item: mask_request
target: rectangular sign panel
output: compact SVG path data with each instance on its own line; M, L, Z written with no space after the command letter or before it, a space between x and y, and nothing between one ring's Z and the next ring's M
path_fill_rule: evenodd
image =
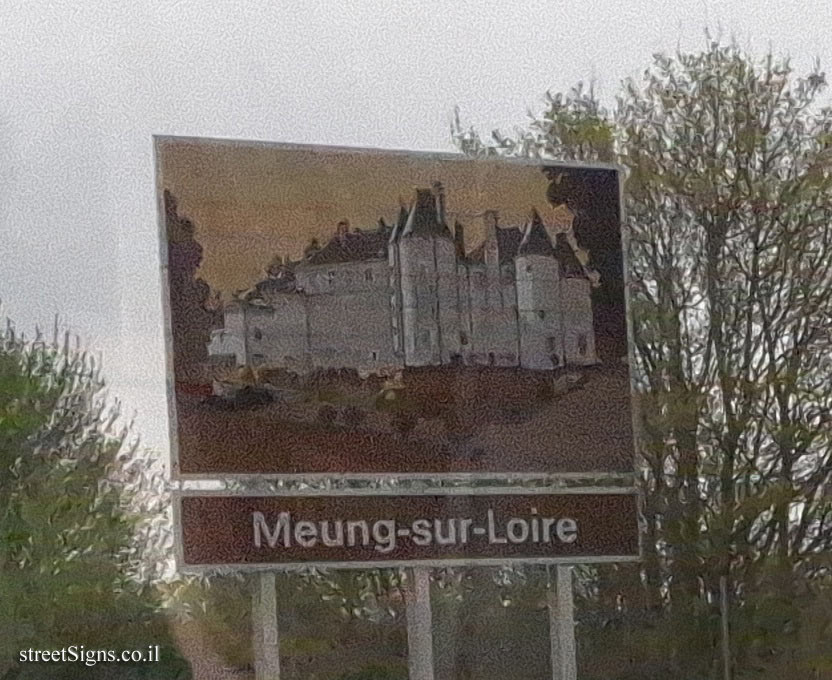
M428 494L339 496L238 496L195 493L178 497L177 509L180 532L180 567L283 565L366 566L404 566L422 564L487 564L622 561L639 559L636 494L625 492L608 492L560 494L505 491L486 495L450 495Z
M200 478L236 475L473 475L632 474L634 454L620 218L620 178L616 168L542 164L538 162L469 159L464 156L159 137L156 142L174 478Z

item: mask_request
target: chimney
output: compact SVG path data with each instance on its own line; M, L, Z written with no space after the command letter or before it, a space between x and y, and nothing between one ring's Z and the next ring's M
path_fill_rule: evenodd
M498 212L494 210L486 210L483 215L483 221L485 229L485 236L486 240L492 239L496 240L496 233L498 222Z
M484 237L484 258L487 265L497 265L499 258L499 249L497 237L498 219L498 212L494 210L488 210L483 213Z
M303 254L305 259L310 257L320 250L320 244L316 238L312 238L311 240L304 250Z
M456 220L454 227L454 241L457 258L460 259L464 258L465 254L464 229L463 225Z
M446 212L445 207L445 194L443 185L438 181L433 182L433 191L436 201L436 206L437 220L440 225L444 225L445 223Z

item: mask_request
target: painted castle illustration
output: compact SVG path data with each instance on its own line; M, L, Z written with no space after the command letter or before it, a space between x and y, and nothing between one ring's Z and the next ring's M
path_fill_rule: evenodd
M236 365L265 365L302 372L320 368L353 368L365 373L382 373L401 368L457 364L552 370L563 366L597 364L590 289L598 283L598 274L590 268L588 254L577 245L570 221L564 228L547 224L534 209L524 225L502 226L496 211L486 211L470 219L480 220L485 241L469 252L465 250L464 227L457 218L449 227L444 187L436 182L431 189L417 189L410 206L402 206L395 224L389 225L382 220L371 230L350 230L348 222L341 222L329 242L322 246L313 241L299 260L282 262L271 269L267 278L223 306L224 327L213 332L208 346L209 356L232 358Z

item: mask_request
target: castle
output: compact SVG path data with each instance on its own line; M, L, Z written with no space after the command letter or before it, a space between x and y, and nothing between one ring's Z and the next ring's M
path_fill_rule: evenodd
M382 221L372 230L350 230L347 222L340 222L332 239L321 248L314 240L299 261L285 261L270 270L267 278L223 307L224 328L214 331L207 349L211 357L233 357L237 365L268 365L302 372L317 368L353 368L365 373L381 373L399 368L459 363L550 370L561 366L597 364L590 289L597 284L598 274L589 268L587 254L577 245L570 223L564 228L548 227L534 209L524 226L500 226L497 212L487 211L476 218L483 220L484 242L466 253L463 226L456 219L452 230L447 223L445 191L439 182L432 189L418 189L410 206L402 207L394 225Z

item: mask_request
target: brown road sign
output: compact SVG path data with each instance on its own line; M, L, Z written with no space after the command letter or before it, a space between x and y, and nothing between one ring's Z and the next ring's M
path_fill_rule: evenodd
M585 493L511 493L504 491L478 495L405 493L401 495L318 496L242 496L192 492L178 497L176 506L181 528L179 563L183 569L217 566L254 567L285 567L317 565L332 567L487 564L625 561L638 559L637 496L630 492L589 491Z

